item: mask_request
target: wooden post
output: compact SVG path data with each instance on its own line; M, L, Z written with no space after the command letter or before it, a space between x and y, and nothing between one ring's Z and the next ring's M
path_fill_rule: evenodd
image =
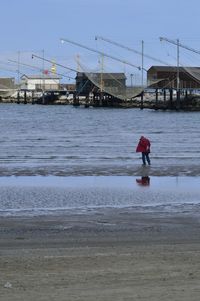
M20 104L20 93L18 89L17 96L17 103Z
M144 106L143 105L143 98L144 94L142 90L141 97L141 106L140 108L142 111Z
M176 101L176 110L179 110L180 108L180 90L181 89L177 90Z
M156 89L156 107L158 104L158 89Z
M188 97L188 90L186 88L185 95L186 100Z
M166 90L165 88L163 92L164 102L166 102Z
M73 102L73 106L79 106L80 105L79 98L76 94L75 92Z
M27 98L26 89L24 92L24 104L27 104Z
M173 104L173 89L170 89L170 108L172 108Z
M34 95L34 91L32 90L31 103L34 104L35 104Z

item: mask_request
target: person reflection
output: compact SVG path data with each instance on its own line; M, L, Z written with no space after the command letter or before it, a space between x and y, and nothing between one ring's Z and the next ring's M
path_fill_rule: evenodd
M136 179L137 184L141 185L142 186L149 186L150 184L150 177L148 176L143 176L139 179Z
M150 184L149 168L147 167L142 167L141 171L140 169L141 174L141 178L136 179L136 183L139 185L144 186L149 186Z

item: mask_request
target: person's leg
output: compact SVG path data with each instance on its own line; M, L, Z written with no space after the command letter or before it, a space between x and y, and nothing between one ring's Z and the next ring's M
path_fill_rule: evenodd
M143 165L146 165L145 157L145 153L142 152L142 157Z
M146 159L148 163L149 166L151 164L149 156L149 153L146 153Z

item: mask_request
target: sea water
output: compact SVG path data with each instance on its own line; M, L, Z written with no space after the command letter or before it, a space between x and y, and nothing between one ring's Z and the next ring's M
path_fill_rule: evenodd
M22 212L36 214L58 210L98 208L108 207L161 208L188 210L197 210L200 202L199 185L200 163L200 136L198 132L199 112L165 112L149 110L132 109L90 108L67 106L56 106L0 104L0 208L1 214L22 214ZM142 167L141 155L134 151L141 135L147 136L151 141L151 167ZM145 176L150 178L149 185L142 185L135 180Z
M0 104L0 168L1 176L19 175L56 175L65 176L77 175L81 176L88 175L139 175L141 165L141 155L134 151L141 135L147 136L151 141L151 160L152 164L151 171L152 175L169 176L185 175L200 176L200 141L199 128L200 112L164 112L151 110L129 109L116 109L90 108L67 106L52 106L5 104Z
M142 212L147 211L160 212L197 213L200 211L200 202L199 177L149 177L148 185L141 184L139 177L123 176L91 176L61 177L51 176L45 177L41 176L17 177L11 177L2 177L0 184L0 215L33 215L54 214L68 212L89 212L107 208L127 208Z

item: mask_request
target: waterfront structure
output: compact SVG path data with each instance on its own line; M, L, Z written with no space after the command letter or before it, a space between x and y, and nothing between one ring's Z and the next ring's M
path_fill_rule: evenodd
M34 75L25 75L21 76L21 89L25 90L34 91L53 91L60 90L60 78L58 75L54 74L50 74Z
M74 84L69 83L71 84L68 83L61 83L60 86L61 90L66 91L68 91L70 93L74 93L76 88L76 85Z
M125 91L126 83L126 77L124 73L99 73L101 72L95 73L90 73L78 72L76 78L76 91L78 94L87 96L92 92L96 91L107 92L109 95L109 91L115 91L115 94L120 93L123 88Z
M95 73L91 72L78 72L76 78L76 100L75 98L76 104L79 96L84 96L87 102L91 103L95 106L113 106L122 102L122 99L125 99L126 83L126 77L124 73L111 73L99 72Z
M152 66L148 69L147 74L147 78L148 86L150 86L154 88L163 89L177 89L177 66ZM180 67L178 68L179 78L179 88L182 89L200 89L200 67Z

